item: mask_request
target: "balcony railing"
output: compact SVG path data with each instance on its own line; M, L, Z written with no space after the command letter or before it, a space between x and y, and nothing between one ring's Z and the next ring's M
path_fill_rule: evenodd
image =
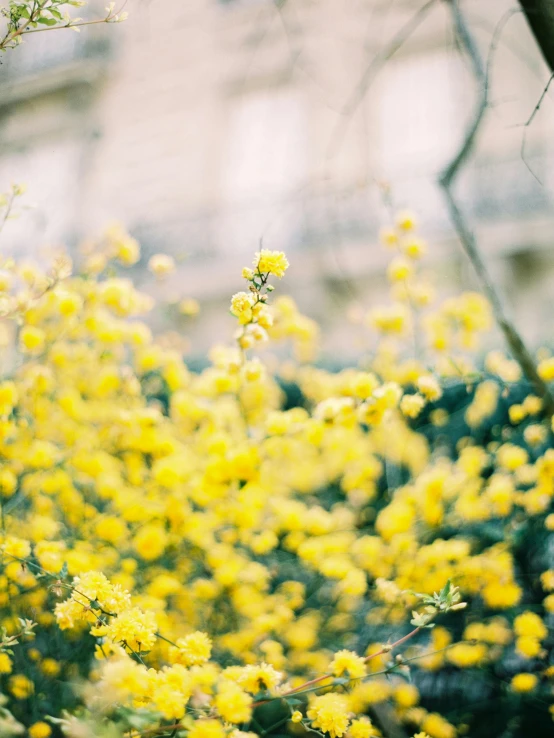
M374 241L386 215L377 187L373 185L335 191L301 193L286 199L255 201L231 208L201 211L193 216L164 221L164 225L153 223L137 224L136 233L147 248L163 248L191 257L216 257L226 253L249 252L258 247L261 238L271 246L291 249L314 248L323 245L356 241ZM472 226L489 225L517 221L523 225L528 219L554 217L554 170L552 158L536 152L525 158L533 173L520 158L481 161L468 168L459 184L460 201ZM416 211L430 237L445 235L450 228L442 194L434 179L417 177L400 180L393 189L394 201L401 207L406 206Z

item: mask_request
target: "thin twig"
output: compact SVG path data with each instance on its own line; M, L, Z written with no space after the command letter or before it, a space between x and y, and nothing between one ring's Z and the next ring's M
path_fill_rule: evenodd
M421 25L438 0L427 0L399 30L385 47L374 56L364 71L361 77L342 110L340 119L332 132L328 148L327 158L329 159L336 154L341 140L346 132L351 118L363 100L374 78L386 63L390 59L395 55L414 32Z
M520 156L529 171L538 182L542 185L543 183L534 172L528 162L525 156L525 152L527 137L527 132L529 127L540 109L542 103L548 92L550 86L554 78L554 71L550 77L537 103L530 116L524 125L524 129L522 137Z
M521 12L521 8L509 8L500 19L493 31L487 57L486 73L487 87L487 96L489 91L492 69L492 62L504 30L510 19Z
M421 627L418 626L411 631L406 635L389 645L385 646L379 651L369 655L363 659L366 663L375 658L385 654L390 653L396 648L412 638L421 631ZM306 691L306 688L311 688L325 680L333 677L333 674L325 673L298 686L280 695L279 698L283 698L288 696L292 696ZM261 700L253 705L254 706L266 703L269 700Z
M106 23L106 24L119 22L116 20L127 4L128 0L125 0L123 4L119 10L108 14L106 17L85 21L72 21L54 26L49 26L38 28L28 28L29 24L36 21L35 12L43 9L39 6L34 6L29 18L15 31L6 35L0 42L0 50L7 48L14 48L7 45L11 43L18 37L31 34L62 29L75 28Z
M15 31L10 33L9 31L0 42L0 50L10 47L6 46L13 41L24 32L27 27L34 19L34 15L37 9L38 9L35 1L33 7L29 15L29 18L25 20L21 27Z
M16 193L13 187L5 207L5 211L0 222L0 233L1 233L11 213L16 196Z
M514 358L519 364L523 373L543 400L545 410L551 417L554 413L554 400L547 385L539 376L535 362L518 331L506 315L499 295L489 274L474 235L453 193L453 185L474 147L480 127L484 119L488 103L488 75L479 50L467 24L459 5L459 0L448 0L452 12L454 27L464 50L470 60L474 76L479 86L478 98L476 103L473 117L469 124L458 151L440 175L438 180L445 196L451 220L456 230L462 246L475 271L483 291L491 305L495 319L509 347Z
M390 674L395 672L398 668L420 659L429 657L449 650L456 644L452 643L447 646L428 653L419 654L408 658L403 658L401 662L395 663L388 667L379 671L368 674L361 677L350 678L347 683L349 685L356 683L361 683L376 677ZM172 724L148 729L140 733L141 738L148 735L154 735L171 731L186 729L189 727L181 723ZM273 698L263 701L252 703L251 708L268 702L277 700L281 700L287 695L280 695ZM322 688L321 686L314 686L305 690L301 693L295 692L295 694L307 694L318 690ZM482 641L474 641L478 644ZM285 693L288 695L292 693Z

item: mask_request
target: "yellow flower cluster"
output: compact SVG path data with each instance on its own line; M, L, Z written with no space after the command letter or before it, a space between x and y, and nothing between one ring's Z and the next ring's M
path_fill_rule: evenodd
M0 645L0 664L10 709L35 738L48 738L46 715L27 709L35 694L58 695L57 683L87 678L70 704L50 706L103 722L129 715L146 733L175 722L191 738L243 738L255 731L262 711L275 703L285 705L282 718L336 738L369 738L380 735L383 703L407 729L436 738L455 738L456 726L426 706L424 695L403 680L408 668L425 670L494 668L516 650L518 658L548 659L547 616L554 609L552 568L536 572L533 586L547 595L535 610L519 605L530 597L521 569L520 533L527 524L546 538L554 529L554 451L548 448L551 431L538 396L508 391L520 379L509 358L491 354L482 373L466 354L490 322L490 309L477 294L447 299L436 310L418 269L426 247L414 233L413 219L405 213L383 239L397 252L389 270L393 301L371 319L383 335L412 331L408 351L383 339L372 361L335 372L285 361L275 378L253 351L271 340L291 340L302 362L314 350L318 330L287 296L272 300L271 277L282 278L289 264L283 253L261 250L243 274L248 287L233 296L230 308L239 325L233 345L213 347L207 368L192 372L176 351L158 343L140 317L153 303L114 269L139 261L139 245L118 227L110 228L99 250L86 253L85 274L57 279L19 299L18 343L25 358L0 384L0 492L2 504L0 607L6 638L19 634L18 618L34 617L42 635L33 642L21 636L22 660ZM451 580L469 602L467 623L459 612L458 643L444 624L427 631L425 617L445 611L432 598L448 595ZM534 664L526 673L509 675L515 692L539 690ZM7 267L12 286L30 279L29 268ZM158 254L149 267L161 277L174 267ZM406 663L389 635L410 639ZM298 398L283 396L285 383L294 387ZM449 403L453 392L464 397L454 410ZM506 421L492 420L504 409Z

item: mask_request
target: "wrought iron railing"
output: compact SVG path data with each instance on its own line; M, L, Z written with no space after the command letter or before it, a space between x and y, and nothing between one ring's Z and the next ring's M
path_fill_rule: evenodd
M223 209L206 210L193 215L166 220L162 224L152 223L137 224L136 232L147 248L150 243L154 251L161 247L195 257L216 257L225 253L248 252L257 247L261 238L287 249L313 248L335 242L375 241L385 213L376 185L349 188L338 191L304 191L287 198L266 198ZM472 226L491 225L542 217L554 217L554 170L551 157L538 151L526 157L526 164L521 158L481 160L468 168L459 184L460 201ZM441 192L433 177L416 177L400 180L393 189L394 200L400 206L408 206L417 212L430 236L441 235L449 230L448 218Z

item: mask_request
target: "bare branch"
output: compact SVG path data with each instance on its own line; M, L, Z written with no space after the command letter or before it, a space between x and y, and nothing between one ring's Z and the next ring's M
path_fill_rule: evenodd
M77 19L74 21L69 19L56 25L50 25L43 27L35 27L40 20L41 13L45 8L35 0L32 9L29 13L29 16L20 26L16 24L14 28L10 23L6 34L0 41L0 51L12 49L21 42L23 36L31 34L70 28L79 31L81 27L105 23L117 23L125 20L128 14L122 12L127 4L128 0L124 0L122 7L117 12L110 7L107 8L107 16L92 20L84 21Z
M481 55L460 8L459 0L447 0L451 9L453 24L462 46L470 61L479 89L473 117L469 124L459 149L439 177L439 183L444 193L450 216L465 253L473 266L482 289L491 305L496 322L501 330L513 356L519 364L525 376L543 400L545 411L550 415L554 415L554 400L547 385L540 377L534 360L516 328L506 315L499 295L483 259L475 237L453 193L453 185L474 147L478 133L486 112L488 101L488 75Z
M521 143L521 157L528 170L541 185L544 183L540 180L530 166L525 156L526 143L527 139L527 131L539 110L552 82L554 79L554 72L553 72L544 88L542 93L537 103L530 116L524 125L524 130Z
M486 72L487 86L487 96L489 91L492 71L492 63L504 30L506 26L512 17L522 12L520 8L509 8L498 22L493 32L487 58Z

